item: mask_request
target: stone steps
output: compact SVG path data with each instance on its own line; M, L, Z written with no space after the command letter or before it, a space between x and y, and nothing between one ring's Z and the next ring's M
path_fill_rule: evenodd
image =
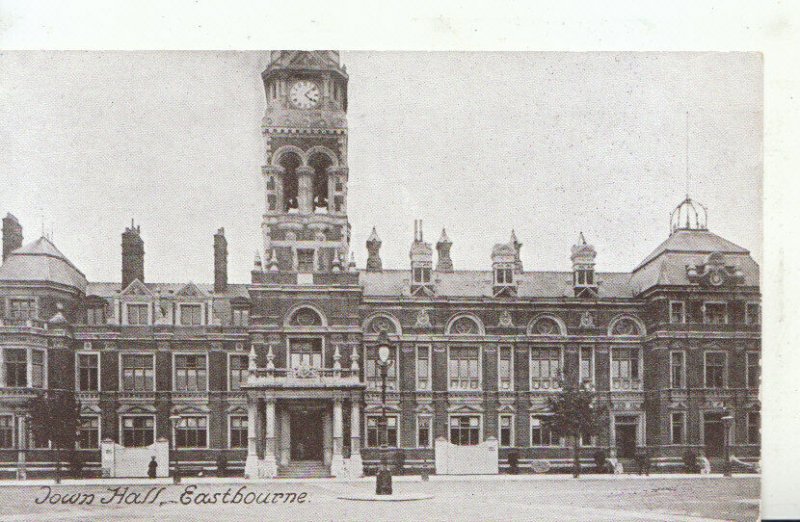
M330 470L330 466L326 466L322 461L300 461L293 462L286 466L278 466L278 478L322 478L331 477Z

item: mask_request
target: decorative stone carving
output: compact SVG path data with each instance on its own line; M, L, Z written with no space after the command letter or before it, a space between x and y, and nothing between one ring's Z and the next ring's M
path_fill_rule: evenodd
M420 328L432 328L432 324L428 313L426 309L421 309L418 313L416 318L415 327Z
M457 335L473 335L479 333L479 329L478 326L472 318L468 317L460 317L451 324L449 333Z
M508 328L513 327L513 320L511 314L507 311L503 311L500 316L498 325L499 327Z
M561 332L559 326L555 320L549 317L542 317L535 322L533 326L532 333L535 335L557 335Z
M388 317L384 316L376 316L370 323L370 328L374 333L378 333L384 332L388 334L393 334L397 333L395 325Z
M726 265L723 254L718 252L710 253L704 264L694 265L687 265L686 269L687 277L690 282L705 286L719 287L722 286L734 286L744 283L744 275L738 267L734 265Z
M594 318L593 313L589 311L585 311L581 314L580 321L580 325L579 323L580 328L591 328L595 327Z
M612 335L631 336L640 334L638 325L636 323L632 318L624 317L616 321L612 329Z

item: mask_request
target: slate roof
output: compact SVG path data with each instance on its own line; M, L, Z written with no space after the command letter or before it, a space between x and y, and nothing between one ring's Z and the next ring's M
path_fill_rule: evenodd
M213 283L194 283L201 292L211 295L213 293L216 298L226 298L243 297L248 298L247 285L243 284L228 284L225 292L219 293L214 293ZM94 295L107 298L113 297L122 293L121 283L117 282L89 282L86 288L86 295ZM151 283L143 283L153 294L170 295L176 294L189 283L188 282L180 283Z
M61 284L85 291L88 283L83 273L73 265L47 237L42 237L11 252L4 262L0 267L0 281L12 281L16 282L33 281L43 281Z

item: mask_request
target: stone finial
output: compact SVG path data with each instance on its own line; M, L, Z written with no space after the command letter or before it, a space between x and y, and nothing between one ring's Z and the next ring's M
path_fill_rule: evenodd
M342 369L341 362L340 362L342 357L340 352L340 348L338 344L335 347L334 355L333 356L334 364L333 366L334 370L340 370Z
M436 244L437 256L437 263L436 270L440 272L453 272L453 263L450 254L452 243L447 235L445 227L444 229L443 227L441 235Z
M368 256L366 268L367 272L378 272L382 271L382 261L380 257L379 252L382 243L376 231L376 227L373 227L372 231L366 242L366 247L368 252Z
M331 272L337 273L342 271L342 256L340 251L337 248L333 256L331 264Z
M521 251L522 243L518 241L514 230L512 229L510 240L510 242L513 246L515 251L515 255L514 268L515 273L523 273L523 267L521 259Z
M267 269L271 272L275 272L279 271L279 267L276 254L275 249L271 249L270 256L267 265Z
M580 232L577 242L571 249L571 254L570 258L573 264L574 270L579 265L584 266L589 265L594 266L594 262L596 255L596 251L592 244L588 244L582 232Z
M254 271L262 271L262 262L260 254L256 250L254 261Z
M251 371L255 371L257 367L256 364L256 354L255 349L253 345L251 345L251 349L248 356L248 370Z
M269 344L268 352L266 357L267 359L267 364L266 366L267 370L273 370L275 369L274 360L275 356L274 355L273 348L272 344Z
M359 371L359 366L358 361L359 357L357 349L357 345L353 344L350 357L351 363L351 370L355 371Z
M348 269L351 273L356 271L356 263L354 255L351 251L350 260L348 264Z

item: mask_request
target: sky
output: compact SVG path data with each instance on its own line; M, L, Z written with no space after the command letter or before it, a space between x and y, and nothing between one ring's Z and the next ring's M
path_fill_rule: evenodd
M762 262L762 59L753 53L579 53L342 52L349 77L349 218L352 225L352 246L359 268L366 263L365 241L374 225L383 241L381 252L384 268L408 268L414 219L423 219L425 240L434 244L444 226L453 245L451 253L456 269L490 269L492 245L508 241L512 228L522 243L522 259L526 270L570 270L569 251L581 231L596 248L598 271L629 271L669 235L669 212L688 194L708 207L709 230L750 250L758 263ZM122 232L133 218L141 228L145 246L145 280L212 282L213 232L224 226L229 244L229 281L247 283L254 255L261 246L260 224L265 201L260 168L266 161L260 127L266 101L260 75L268 62L269 52L0 52L0 213L12 212L22 222L26 242L50 232L58 248L93 281L120 281Z

